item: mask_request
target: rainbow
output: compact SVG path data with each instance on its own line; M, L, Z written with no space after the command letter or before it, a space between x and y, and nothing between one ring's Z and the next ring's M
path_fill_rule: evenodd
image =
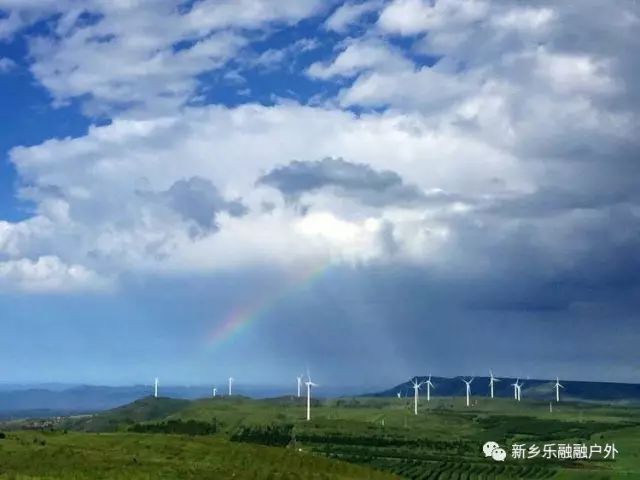
M208 347L217 347L237 337L254 323L274 308L277 304L293 294L311 285L325 273L331 266L330 262L301 270L288 279L283 286L273 290L266 290L250 302L239 306L228 313L206 336Z

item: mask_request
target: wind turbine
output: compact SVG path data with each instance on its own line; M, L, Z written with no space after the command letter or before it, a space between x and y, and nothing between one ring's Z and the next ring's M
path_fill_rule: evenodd
M518 396L517 400L520 401L521 401L521 398L522 388L524 385L524 383L520 383L518 386Z
M495 377L494 376L491 370L490 371L490 379L489 383L490 389L490 396L493 400L494 396L494 383L499 381L501 380Z
M414 414L417 415L418 413L418 409L417 411L418 405L419 389L425 382L418 382L417 377L412 380L412 386L414 390Z
M296 377L297 379L297 397L299 398L301 395L301 386L303 378L303 375L301 375Z
M560 398L559 389L562 388L564 389L565 387L559 383L559 379L560 378L556 377L555 389L556 391L556 402L560 402Z
M397 398L401 398L401 391L398 391L396 395L397 395Z
M307 388L307 413L306 420L310 422L311 416L311 387L317 387L318 385L312 382L309 373L307 375L308 379L305 383L305 384Z
M470 386L472 382L474 379L474 377L470 378L472 379L466 380L465 381L462 377L461 380L464 382L466 386L466 406L469 407L470 405Z
M519 383L519 377L513 385L510 385L514 387L514 399L518 401L522 400L521 399L521 387L525 384L523 383Z
M215 387L213 387L212 394L213 392L213 396L215 399L217 392L217 388Z
M234 379L233 377L229 377L228 382L228 393L230 397L232 394L232 385L234 381Z
M519 378L517 378L515 383L510 385L514 387L514 399L517 400L518 400L518 391L519 385L518 387Z
M158 396L158 388L159 380L156 376L154 384L154 397L157 398Z
M428 380L425 382L427 386L427 402L430 402L430 389L433 388L435 389L435 387L431 381L431 375L429 375Z

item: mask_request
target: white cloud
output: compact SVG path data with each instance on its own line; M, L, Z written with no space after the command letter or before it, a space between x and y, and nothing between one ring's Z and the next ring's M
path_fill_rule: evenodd
M402 52L383 41L376 39L363 39L348 42L345 47L333 61L327 64L319 62L312 64L307 71L308 75L315 78L326 79L338 76L351 77L363 71L371 70L400 72L412 69L413 63L404 56Z
M526 7L520 8L507 9L504 13L495 15L491 19L492 23L503 28L517 30L526 32L529 31L546 31L555 17L553 10L545 7L539 8Z
M312 244L319 240L324 244L334 246L337 253L341 256L349 258L375 254L375 241L376 225L375 219L353 222L342 220L330 212L318 212L307 215L296 222L294 226L295 230L305 237L307 242Z
M249 66L253 68L259 69L263 72L269 70L273 70L283 66L287 61L287 69L292 70L297 55L317 49L320 45L319 41L313 38L303 38L283 48L271 48L264 51L255 58L248 58L244 60L245 67Z
M423 33L428 30L442 28L450 28L462 24L469 24L480 20L485 17L488 11L488 4L480 0L441 0L434 2L426 0L393 0L382 12L378 21L379 27L386 32L404 35L413 35Z
M423 67L416 71L411 70L401 71L381 72L375 71L369 74L360 76L350 87L343 89L340 93L340 103L345 106L352 106L356 105L377 107L391 105L397 108L401 108L410 110L418 108L426 110L433 114L444 108L449 108L458 101L467 97L479 88L480 79L472 75L452 75L437 68Z
M357 75L353 83L341 89L338 95L339 104L345 107L372 107L417 112L439 124L457 123L478 139L511 150L517 157L560 157L572 150L600 151L624 137L633 142L629 134L638 123L637 100L615 102L614 98L637 99L630 88L638 62L626 54L633 23L624 11L616 12L611 21L619 29L606 41L589 43L588 39L598 35L599 27L587 9L548 5L524 7L518 2L507 2L498 6L484 2L396 0L386 7L377 23L377 33L384 32L416 36L414 48L421 53L434 57L435 65L428 64L411 69L372 67ZM579 49L570 38L582 38Z
M6 15L0 17L0 39L5 39L10 38L23 28L54 13L70 8L71 4L68 0L0 0L0 11Z
M0 57L0 73L5 73L15 68L16 64L12 59L5 57Z
M197 42L190 48L173 52L170 44L152 44L145 48L133 46L137 40L116 38L103 42L90 41L90 32L82 32L58 42L47 39L33 40L31 50L36 59L31 70L38 80L54 94L58 102L88 94L96 104L117 106L131 104L153 108L165 104L177 106L185 102L196 89L197 83L193 78L198 73L220 67L244 45L244 40L239 36L225 32L214 34ZM105 57L113 60L105 62Z
M350 1L338 7L329 18L325 21L324 25L326 29L339 33L343 33L347 31L349 27L356 23L366 14L379 10L384 3L380 0L367 0L369 1L356 2Z
M219 68L236 56L247 41L247 30L266 28L272 23L289 24L320 12L326 6L319 0L304 1L243 0L234 2L211 0L197 1L189 11L182 11L183 2L176 0L117 2L109 0L89 0L82 9L72 8L73 2L18 3L5 1L0 7L9 10L9 17L0 22L0 35L4 25L5 37L34 21L56 13L60 14L55 23L56 36L33 36L30 42L30 52L34 60L31 69L34 75L53 95L58 104L73 98L88 96L86 106L90 112L134 107L166 112L182 105L196 93L198 85L196 75ZM96 19L89 21L85 18L88 12Z
M274 21L279 21L287 23L295 23L303 18L319 13L324 8L322 0L311 0L303 2L296 0L256 0L218 1L206 0L197 3L187 18L188 23L201 31L211 29L216 29L232 27L257 28Z
M496 175L515 190L527 183L526 173L516 168L512 158L454 130L434 132L419 119L400 115L356 115L338 110L285 104L272 107L249 105L236 108L211 107L189 109L178 115L152 120L116 120L110 125L91 129L87 136L75 139L51 140L39 146L13 149L11 156L22 178L30 185L21 195L38 203L38 216L16 224L5 223L0 231L0 249L15 258L30 257L53 252L66 262L84 264L109 275L122 270L205 269L227 268L249 262L271 261L285 265L306 258L367 259L383 257L384 251L379 244L380 229L366 230L366 222L386 220L399 223L398 232L405 232L403 209L364 209L353 202L333 201L323 193L309 198L309 203L330 208L323 217L302 218L272 190L253 185L260 175L293 159L308 160L337 156L381 170L393 170L426 191L438 188L448 191L493 192ZM191 234L194 225L138 193L166 191L175 182L195 176L210 179L226 198L240 198L251 209L248 215L235 219L221 214L219 232L195 239ZM351 236L327 234L332 228L316 230L310 227L328 224L317 221L329 218ZM263 212L261 206L265 201L276 204L275 211ZM303 239L315 231L313 243Z
M634 24L619 21L611 39L589 43L594 27L581 11L562 6L523 7L514 1L499 8L487 2L396 0L388 3L376 25L360 38L343 40L332 57L311 65L304 74L343 86L336 97L314 107L286 101L270 106L249 103L235 107L213 105L184 107L183 103L197 92L197 74L220 67L252 41L244 29L264 28L312 15L322 8L318 2L247 2L199 2L191 13L179 15L168 0L155 10L144 2L91 3L105 18L89 26L78 26L78 12L67 12L56 24L60 37L33 39L33 71L59 102L89 94L97 109L134 101L145 111L114 113L111 125L93 127L81 138L52 139L35 146L14 148L9 154L21 180L20 197L35 203L36 216L21 222L0 222L0 266L23 289L57 289L56 285L91 285L127 271L208 271L260 264L292 266L296 263L389 261L393 259L469 271L481 276L496 250L524 243L523 236L537 234L551 261L565 257L573 237L557 229L601 225L602 212L593 207L596 220L570 214L576 203L582 209L593 188L603 197L633 198L633 168L629 159L637 147L638 95L631 90L638 60L621 48ZM306 193L293 205L275 189L256 185L257 178L292 161L318 160L329 157L395 172L433 202L376 208L328 189ZM249 209L244 217L226 211L204 212L199 222L216 226L205 233L195 221L160 200L175 184L196 177L212 182L225 202L239 201ZM310 38L239 63L291 69L293 54L318 45ZM373 5L369 2L342 5L327 22L327 28L342 31ZM535 194L560 190L567 211L539 197ZM391 35L414 36L413 52L400 48ZM242 87L254 91L250 80L243 79ZM351 107L364 108L367 113L353 114ZM530 199L533 205L518 203L522 197Z
M102 290L108 287L108 282L100 278L93 272L81 265L66 265L57 256L42 256L35 261L24 259L0 262L0 290L19 291L34 293L61 293L82 290Z
M611 77L610 68L607 61L594 59L585 54L552 53L540 47L536 53L538 65L536 73L543 81L548 82L552 88L561 92L576 93L614 93L617 88L615 80Z

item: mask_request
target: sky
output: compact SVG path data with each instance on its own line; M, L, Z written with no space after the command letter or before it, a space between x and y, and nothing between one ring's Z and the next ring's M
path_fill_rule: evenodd
M157 375L164 383L204 384L234 375L237 384L295 384L295 376L308 370L320 385L393 385L414 375L486 375L490 368L499 376L640 382L640 134L640 3L629 0L602 1L363 0L0 0L0 382L150 383Z

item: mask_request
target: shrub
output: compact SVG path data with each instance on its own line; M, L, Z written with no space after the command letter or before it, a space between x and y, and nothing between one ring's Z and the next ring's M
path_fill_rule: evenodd
M217 432L217 421L214 419L213 423L204 422L193 420L184 421L180 420L170 420L166 422L158 423L137 423L129 427L129 431L137 433L158 433L171 434L204 435L210 435Z

